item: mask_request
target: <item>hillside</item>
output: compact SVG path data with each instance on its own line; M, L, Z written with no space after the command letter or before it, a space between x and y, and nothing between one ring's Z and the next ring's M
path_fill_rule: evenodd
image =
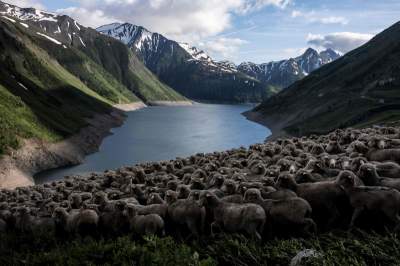
M111 100L101 96L97 92L93 91L54 60L42 49L33 42L40 41L40 36L32 36L28 34L23 26L2 17L0 21L0 61L2 66L0 70L0 92L1 96L0 129L0 154L4 153L8 147L18 148L18 137L27 138L38 138L50 141L58 140L77 132L81 128L88 124L85 119L99 113L109 113L111 109Z
M350 52L339 59L315 71L302 80L297 82L277 95L265 101L251 112L247 113L248 117L269 126L275 134L279 135L285 132L294 135L301 135L326 132L331 130L350 126L357 127L396 120L400 119L400 96L399 92L400 80L400 22L392 26L378 35L361 47Z
M132 50L146 66L164 82L185 96L192 99L198 100L220 102L258 102L267 97L271 94L271 90L266 86L257 80L237 70L236 66L222 62L216 62L203 51L184 43L179 43L168 39L160 34L150 32L144 28L127 23L123 24L115 23L100 27L96 30L104 34L119 40L129 46Z
M45 50L65 68L80 79L85 84L103 96L110 99L112 103L124 103L141 100L145 102L156 101L169 101L184 100L186 99L158 80L136 57L127 47L119 42L105 36L90 28L84 27L68 16L62 16L30 8L21 8L0 2L0 14L6 17L23 22L26 32L32 35L40 35L42 38L35 41L38 46Z

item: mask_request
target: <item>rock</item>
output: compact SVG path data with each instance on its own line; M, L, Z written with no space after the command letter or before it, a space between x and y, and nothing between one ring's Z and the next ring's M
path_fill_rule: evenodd
M318 258L323 256L322 254L313 249L306 249L297 253L295 257L293 257L290 263L290 266L296 266L307 265L305 264L304 263L309 260L306 259L310 258Z

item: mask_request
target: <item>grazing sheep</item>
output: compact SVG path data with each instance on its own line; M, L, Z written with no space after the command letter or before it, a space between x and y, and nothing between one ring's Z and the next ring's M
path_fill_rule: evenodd
M206 214L204 207L200 206L198 202L193 200L183 199L173 201L167 200L168 204L168 216L172 223L178 226L181 225L185 225L189 230L192 235L198 238L204 230L204 226Z
M262 206L267 216L267 221L272 227L277 226L282 226L287 229L294 226L299 226L307 231L316 232L316 225L310 217L311 217L312 210L310 204L302 198L296 197L286 199L278 200L264 200L261 196L261 192L257 189L250 189L246 191L244 198L244 202L249 203L254 203Z
M297 184L292 175L280 175L278 179L277 185L283 188L290 189L296 193L300 197L308 201L312 207L313 213L313 220L317 222L318 226L327 229L336 224L339 218L344 215L343 209L348 209L348 201L346 195L336 180L334 181L323 181L312 183Z
M97 229L99 221L99 217L97 213L93 210L89 209L81 209L81 210L69 213L67 211L65 208L57 207L53 214L53 218L55 222L56 229L63 234L61 235L73 234L77 233L83 236L88 235L95 236L97 232Z
M384 163L379 163L375 164L378 175L381 176L393 178L400 178L400 165L396 163L392 162L382 162Z
M358 173L358 177L368 186L381 186L386 187L393 188L399 191L400 191L400 179L398 178L394 178L380 177L377 172L376 167L376 166L370 163L366 163L362 165L361 166Z
M396 232L400 225L400 218L399 214L400 208L400 192L394 189L382 187L360 186L356 185L354 173L347 171L343 171L338 178L340 181L341 186L349 197L351 205L354 209L354 210L349 227L354 227L356 220L364 210L380 211L381 212L394 223Z
M127 217L129 222L130 230L141 236L148 235L154 235L165 236L164 221L160 216L156 214L151 214L143 215L137 214L135 206L131 205L127 205L125 210L125 214Z
M366 155L369 161L374 161L381 162L390 161L394 162L398 164L400 163L400 149L371 149Z
M256 239L261 240L266 218L266 214L262 207L256 204L249 203L245 204L239 204L224 202L215 195L209 192L206 192L201 197L202 205L212 210L214 220L211 226L211 231L213 235L214 233L213 229L216 227L222 228L228 232L245 232Z

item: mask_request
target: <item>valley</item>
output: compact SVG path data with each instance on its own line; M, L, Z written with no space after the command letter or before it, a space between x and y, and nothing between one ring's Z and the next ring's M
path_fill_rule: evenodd
M398 19L399 2L389 0L375 1L274 0L194 1L173 0L135 1L4 1L0 0L0 265L221 265L400 265L400 121L400 23Z

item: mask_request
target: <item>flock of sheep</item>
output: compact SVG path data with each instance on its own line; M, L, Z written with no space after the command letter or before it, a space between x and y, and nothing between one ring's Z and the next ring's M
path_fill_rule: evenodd
M170 161L141 164L99 174L94 173L87 177L71 176L55 182L12 190L0 189L0 231L14 231L25 233L41 230L54 231L57 236L79 235L118 235L132 232L140 236L149 234L168 235L193 238L220 233L244 233L256 239L266 238L281 235L302 235L339 228L367 227L372 228L379 226L396 230L400 223L400 128L390 127L372 127L374 128L337 130L327 135L276 140L223 152L200 154Z

